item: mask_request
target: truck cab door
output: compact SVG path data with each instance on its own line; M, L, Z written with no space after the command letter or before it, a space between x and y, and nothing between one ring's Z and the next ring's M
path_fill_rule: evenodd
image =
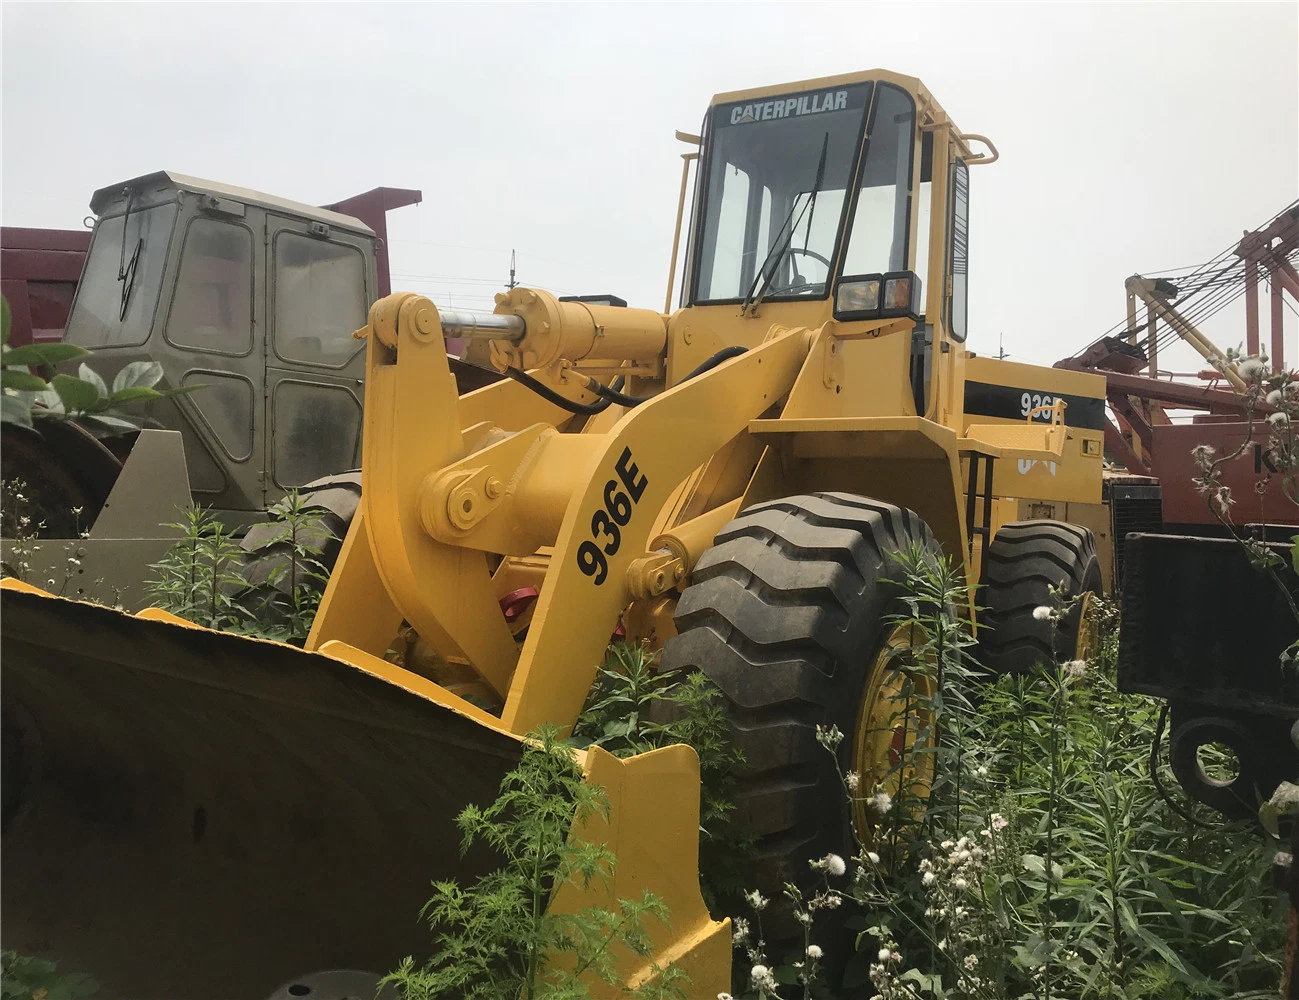
M265 347L267 411L265 451L268 502L273 502L287 490L336 472L359 468L360 459L365 341L353 339L352 333L365 325L368 308L375 294L374 238L307 220L268 215L266 225L268 334Z

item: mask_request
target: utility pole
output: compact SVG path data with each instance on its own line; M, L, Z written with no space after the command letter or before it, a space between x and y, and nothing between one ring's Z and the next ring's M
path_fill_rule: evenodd
M516 259L515 252L513 249L511 253L509 273L510 271L509 281L507 285L507 289L512 290L518 285L515 277L516 273Z

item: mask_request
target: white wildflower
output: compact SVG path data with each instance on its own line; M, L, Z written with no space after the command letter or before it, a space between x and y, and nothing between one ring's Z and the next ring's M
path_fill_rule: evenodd
M895 963L901 963L903 958L900 952L892 951L890 955L890 960Z
M810 912L801 909L796 911L794 915L797 921L806 927L811 925L813 921L813 918Z
M836 877L841 876L845 873L846 869L845 863L842 857L832 853L827 855L824 860L826 869L829 874Z
M813 944L809 944L806 949L806 954L808 958L815 961L821 959L823 954L822 949L817 945Z
M745 918L733 918L733 943L737 946L744 944L747 941L750 930L748 922Z
M975 769L975 775L979 778L986 778L989 772L987 767L981 765Z
M990 825L993 830L999 831L1005 828L1009 825L1009 821L999 813L993 813L990 817Z
M1272 389L1266 396L1266 402L1270 405L1276 407L1282 404L1283 395L1280 389Z
M745 894L745 899L749 906L756 911L761 911L768 905L768 901L757 889Z
M734 1000L733 995L724 992L717 995L717 1000Z
M760 991L774 992L778 987L773 973L766 966L758 964L753 966L750 973L750 978L753 985Z
M1267 419L1272 425L1280 426L1289 422L1289 415L1283 411L1276 411L1269 415Z
M1080 678L1086 674L1088 667L1086 660L1079 659L1066 662L1063 666L1063 670L1067 679L1075 680Z
M1042 621L1050 620L1052 616L1052 609L1047 606L1038 606L1033 609L1032 615L1035 620Z
M893 801L888 792L882 789L878 789L871 797L868 801L868 805L871 810L878 815L886 814L892 807Z
M932 885L936 880L936 876L931 870L922 874L922 883L926 886Z
M849 771L845 777L845 783L850 791L855 791L859 788L860 777L857 771Z
M964 960L964 965L967 970L973 970L978 964L978 956L972 953L966 956Z
M959 891L964 891L967 887L967 883L965 879L958 876L952 883L955 889Z
M841 905L842 901L841 897L837 895L830 895L823 898L821 905L829 909L836 909Z

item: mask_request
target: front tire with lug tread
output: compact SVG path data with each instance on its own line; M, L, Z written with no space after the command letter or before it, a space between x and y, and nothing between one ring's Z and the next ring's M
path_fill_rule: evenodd
M743 865L746 888L757 888L778 906L785 881L807 887L812 873L807 862L832 852L848 858L854 851L848 806L833 759L817 741L817 727L836 725L845 736L838 750L840 768L868 773L870 763L852 759L867 689L887 656L886 646L897 641L888 616L904 612L897 585L904 568L892 557L918 545L941 559L941 551L924 522L913 511L842 492L788 497L750 507L718 533L714 545L699 561L675 611L678 634L664 644L663 670L700 670L716 684L725 698L733 741L744 752L746 764L736 790L736 820L756 841L754 857ZM767 930L783 938L777 912Z

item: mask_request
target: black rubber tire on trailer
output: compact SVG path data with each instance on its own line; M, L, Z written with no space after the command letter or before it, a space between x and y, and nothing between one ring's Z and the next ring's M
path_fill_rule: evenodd
M1281 781L1295 781L1295 749L1290 740L1286 721L1207 705L1173 702L1170 707L1169 761L1175 776L1187 795L1229 817L1241 820L1257 820L1259 804L1269 799ZM1238 772L1232 780L1216 779L1205 772L1199 760L1199 747L1214 743L1229 747L1236 757Z
M805 887L811 882L808 861L833 852L846 858L853 853L848 807L833 761L816 739L817 726L835 724L846 735L838 750L844 771L859 767L852 759L854 735L872 667L891 631L886 618L903 609L895 584L902 570L890 556L918 544L942 555L926 525L916 514L895 506L848 494L823 493L784 498L750 507L717 534L714 546L699 560L675 613L678 634L665 643L661 665L666 671L699 669L716 684L726 699L732 737L747 761L736 791L736 822L757 841L754 856L742 864L745 888L757 888L773 902L765 927L769 944L786 938L791 923L782 909L781 886L788 881Z
M976 601L979 622L977 659L991 674L1028 674L1040 664L1072 659L1079 655L1079 640L1085 601L1077 602L1053 634L1052 622L1033 618L1034 608L1052 605L1050 587L1064 588L1067 596L1102 595L1102 577L1094 536L1089 529L1060 521L1037 520L1005 523L999 530L986 552Z
M273 620L281 601L288 597L289 579L282 570L290 564L291 544L285 539L287 528L282 524L267 522L250 527L240 543L244 553L243 574L248 586L239 593L238 599L243 606ZM303 541L319 549L318 560L326 571L332 571L361 499L361 472L351 471L318 479L299 488L298 492L305 504L317 513Z

